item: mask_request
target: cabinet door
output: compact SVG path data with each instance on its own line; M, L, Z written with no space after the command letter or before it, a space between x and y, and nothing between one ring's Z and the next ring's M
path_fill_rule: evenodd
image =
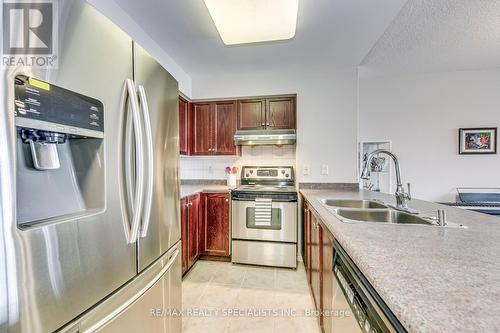
M322 229L317 218L314 214L311 214L311 222L312 226L311 235L311 284L312 292L316 307L316 309L321 309L322 306L321 301L321 278L322 270L321 272L322 260L322 248L321 244L322 240Z
M212 155L212 125L213 119L211 110L212 108L210 103L193 103L193 134L192 155Z
M311 283L311 222L310 217L311 215L309 206L306 201L304 203L303 226L304 239L303 244L303 259L307 277L308 282Z
M199 214L199 204L200 200L199 197L199 193L190 197L189 207L188 216L189 214L188 223L188 246L187 250L188 252L188 269L192 266L197 259L199 255L198 240L199 228L198 230Z
M276 98L266 99L266 124L267 128L272 129L274 128L279 129L294 129L296 126L295 118L296 114L295 109L295 98L291 97L287 97L285 98Z
M179 97L179 138L180 154L189 155L190 151L189 147L190 139L190 135L189 126L190 122L189 120L190 112L189 114L190 103L183 99Z
M214 102L215 130L214 136L215 148L215 154L220 155L236 155L238 152L237 146L234 145L234 136L237 126L237 116L236 103L233 101Z
M237 128L241 130L256 129L265 129L265 99L256 99L254 100L238 100L238 124Z
M186 272L188 268L188 259L187 261L188 255L188 201L186 197L185 198L181 198L180 202L181 222L181 240L182 248L181 252L182 262L182 275Z
M215 256L222 256L226 257L230 255L229 250L229 227L230 223L229 218L229 196L225 193L210 193L205 195L205 208L204 237L205 239L204 254Z
M322 309L325 313L329 313L333 300L333 281L334 277L333 272L333 246L334 238L328 229L322 227L322 293L321 297L322 301ZM323 316L322 324L323 328L323 332L332 332L332 318L329 314L328 316Z

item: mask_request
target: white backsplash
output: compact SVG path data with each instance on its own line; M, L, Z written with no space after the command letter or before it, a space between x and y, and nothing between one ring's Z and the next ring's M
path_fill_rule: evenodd
M243 146L241 156L204 156L200 157L196 156L181 156L180 163L180 179L226 179L225 170L226 166L237 166L241 172L241 167L246 165L259 166L263 166L267 165L272 166L293 166L295 169L296 161L295 145L287 145L282 147L272 146L254 146L256 147Z

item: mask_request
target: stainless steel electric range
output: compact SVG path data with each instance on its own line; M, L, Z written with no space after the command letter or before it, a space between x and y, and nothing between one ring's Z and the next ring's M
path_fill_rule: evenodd
M262 167L244 166L241 172L241 186L232 191L232 262L238 263L282 267L296 268L297 240L297 192L295 188L295 180L293 167L289 166L279 167Z

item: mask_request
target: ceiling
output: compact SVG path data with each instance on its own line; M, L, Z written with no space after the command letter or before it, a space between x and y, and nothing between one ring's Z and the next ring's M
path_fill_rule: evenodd
M362 63L362 67L372 74L411 73L454 70L472 70L496 67L500 67L500 0L409 0L398 16L386 31Z
M225 46L219 36L203 0L148 0L146 6L145 1L129 0L114 0L121 7L193 78L227 72L279 69L301 67L311 71L321 71L329 67L358 66L405 4L406 0L300 0L296 35L293 40L234 46Z

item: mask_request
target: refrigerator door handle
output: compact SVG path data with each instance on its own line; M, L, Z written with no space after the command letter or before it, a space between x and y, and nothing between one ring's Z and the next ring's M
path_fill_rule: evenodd
M142 228L140 236L142 238L146 237L148 232L149 226L153 192L154 171L153 168L154 159L153 154L153 143L151 123L150 116L145 89L142 85L138 86L139 99L144 120L146 145L146 159L147 165L146 170L146 181L145 196L143 216L142 220L143 222Z
M176 259L179 254L179 249L176 249L170 256L167 262L163 268L145 285L136 293L126 301L109 313L104 317L90 327L83 330L82 329L82 333L92 333L97 331L103 327L110 322L124 311L130 306L134 303L150 289L154 285L169 271Z
M142 129L137 96L134 82L130 79L126 79L125 83L130 104L131 105L132 121L127 121L126 129L125 148L127 161L125 161L125 166L127 170L125 178L127 192L132 213L132 220L129 226L127 221L124 221L127 237L128 244L136 243L137 239L143 203L143 199L144 173L143 138ZM132 145L131 133L129 131L133 126L135 145L135 189L132 183ZM131 119L128 116L127 120Z

